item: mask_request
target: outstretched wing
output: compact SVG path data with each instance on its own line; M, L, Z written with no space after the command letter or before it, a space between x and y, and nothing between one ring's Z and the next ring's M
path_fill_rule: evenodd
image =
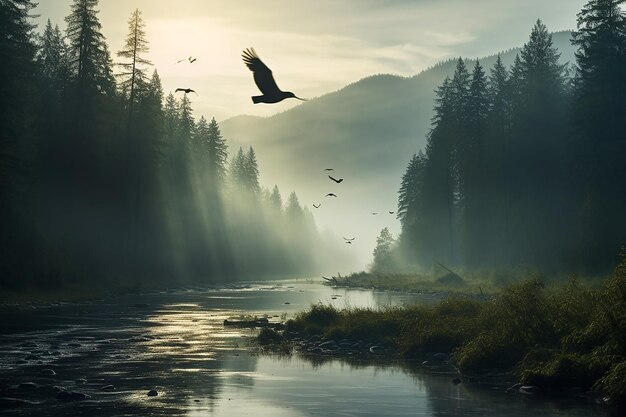
M253 73L253 77L256 84L260 91L265 95L274 95L280 92L280 90L273 77L272 72L260 59L252 47L243 51L242 56L243 60L246 65Z

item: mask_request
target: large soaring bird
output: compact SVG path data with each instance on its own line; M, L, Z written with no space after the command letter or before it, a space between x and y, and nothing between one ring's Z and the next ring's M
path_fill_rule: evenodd
M259 90L264 94L260 96L252 96L252 100L254 104L261 103L269 103L267 104L277 103L288 98L295 98L303 101L307 100L297 97L294 93L281 91L275 81L271 71L260 59L252 47L243 51L242 57L245 64L253 73L253 78Z
M174 91L177 92L181 91L187 94L194 92L192 93L198 94L193 89L189 88L178 88Z

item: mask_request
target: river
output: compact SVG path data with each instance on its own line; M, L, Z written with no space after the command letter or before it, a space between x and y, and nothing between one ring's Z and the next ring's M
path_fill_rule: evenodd
M500 388L462 383L455 386L450 375L433 373L413 364L380 360L346 361L338 359L304 357L297 354L285 357L260 354L253 344L254 330L225 328L223 320L246 315L268 315L271 320L281 320L318 302L344 307L379 307L410 303L433 303L438 297L329 288L308 279L247 284L229 288L189 288L110 298L88 303L63 303L44 306L1 307L0 312L0 398L2 416L270 416L274 417L317 416L608 416L608 409L583 399L549 399L506 392ZM82 401L59 401L54 397L60 389L87 395ZM158 396L147 396L148 390L157 390Z

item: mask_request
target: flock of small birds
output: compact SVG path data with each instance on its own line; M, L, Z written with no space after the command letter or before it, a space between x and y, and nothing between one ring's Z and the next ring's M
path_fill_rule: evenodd
M345 180L342 178L334 178L333 176L329 175L328 174L328 178L334 182L338 184L342 183ZM346 244L352 244L356 237L348 238L345 237L343 238ZM333 193L329 193L324 196L327 197L332 197L337 198L339 197L335 194ZM313 207L317 209L321 207L322 203L313 203ZM332 168L325 168L324 171L329 172L333 172L336 171ZM390 215L394 215L395 211L388 211ZM372 215L376 215L379 213L377 212L371 212Z
M271 70L261 60L253 48L247 48L242 53L242 59L244 63L253 74L253 78L255 83L263 95L251 97L254 104L263 103L271 104L280 102L288 98L295 98L299 100L306 101L305 99L298 97L293 93L288 91L287 92L280 90L274 78ZM178 60L177 64L185 62L192 64L198 59L191 56ZM196 91L190 88L177 88L174 92L182 92L185 94L194 93L198 95ZM328 178L337 184L343 183L344 179L328 175ZM352 244L356 237L348 238L344 237L345 244ZM325 197L330 197L337 198L338 196L332 192L325 195ZM332 168L325 168L324 171L333 173L336 171ZM321 207L321 203L313 204L313 207L317 209ZM371 215L378 215L378 212L372 212ZM389 211L390 215L394 214L394 211Z

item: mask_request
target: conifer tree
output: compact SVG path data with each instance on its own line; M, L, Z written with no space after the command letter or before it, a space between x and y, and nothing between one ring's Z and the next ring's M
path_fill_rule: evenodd
M116 64L122 68L122 72L118 75L121 79L120 85L121 89L127 93L127 98L129 105L129 114L132 114L133 108L136 103L136 90L146 88L148 83L146 71L146 66L150 66L151 62L145 58L144 54L149 52L148 42L146 38L145 26L139 9L135 9L128 21L128 32L123 49L117 52L117 56L125 60Z
M70 63L77 85L78 94L83 100L111 90L112 73L109 65L110 59L104 37L101 32L101 25L97 16L98 12L96 8L99 0L75 0L71 6L71 13L66 17L67 29L67 37L69 41Z
M282 208L282 198L280 194L280 192L277 185L275 185L269 198L271 205L277 212L281 212Z
M623 157L626 153L626 126L623 119L626 111L626 25L625 0L589 0L578 15L577 30L574 34L573 44L578 48L576 54L578 69L574 95L575 101L573 134L576 139L574 150L575 186L579 191L576 199L582 208L579 219L582 233L577 239L576 258L585 264L596 267L614 262L616 255L625 242L626 226L623 215L626 210L626 195L618 191L626 181L626 164Z
M228 156L226 140L222 136L218 124L213 117L207 128L207 150L209 170L211 178L214 180L214 185L219 186L224 180L226 173L226 165Z
M245 158L244 165L245 185L248 191L249 191L254 195L258 195L260 192L259 176L259 172L258 163L256 158L256 154L253 148L250 146Z

